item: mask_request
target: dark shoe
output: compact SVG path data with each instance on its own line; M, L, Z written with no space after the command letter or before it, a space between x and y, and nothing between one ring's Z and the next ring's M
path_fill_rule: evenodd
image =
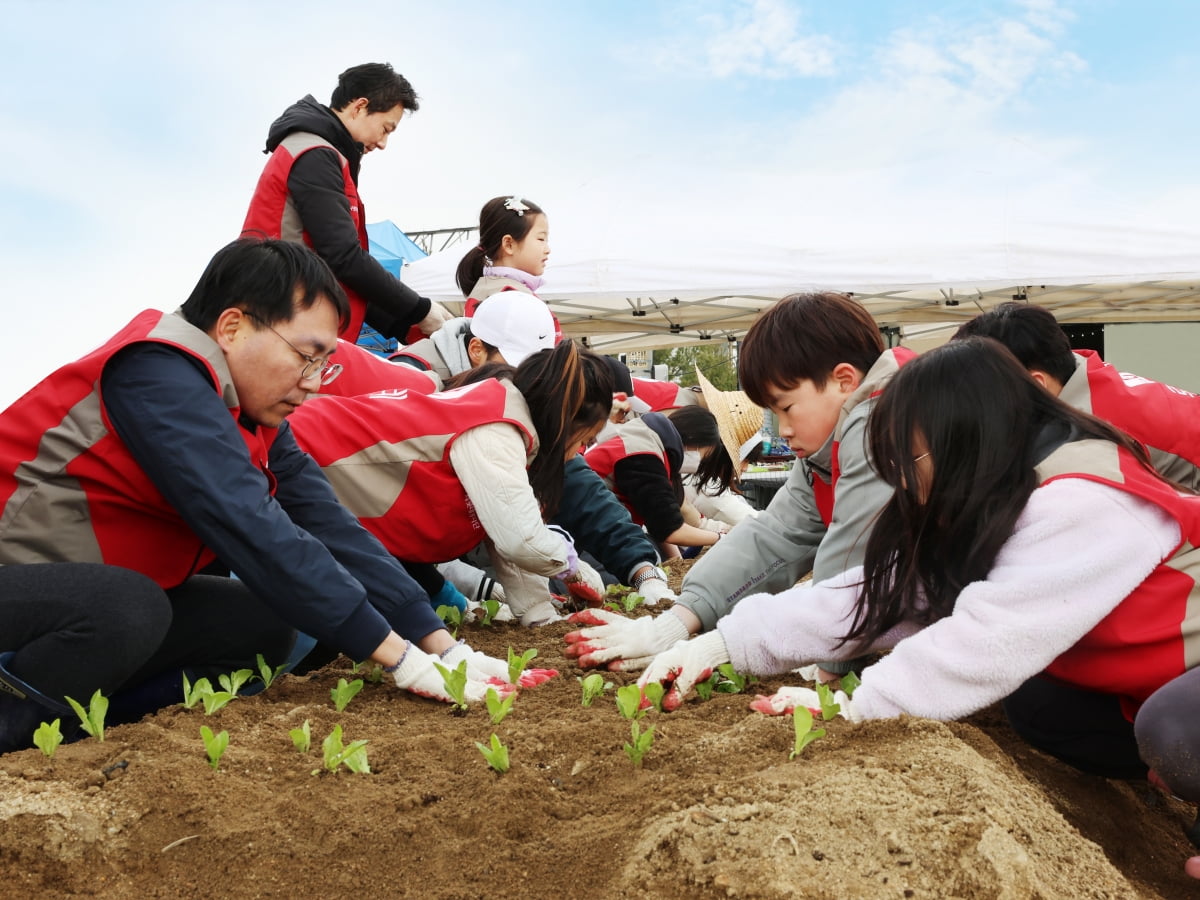
M76 718L70 707L45 696L9 671L7 667L15 652L0 653L0 754L32 747L32 736L39 724L59 718L61 727L65 732Z

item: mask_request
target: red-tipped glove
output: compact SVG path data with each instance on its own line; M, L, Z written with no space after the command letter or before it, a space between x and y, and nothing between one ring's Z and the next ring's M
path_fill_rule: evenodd
M606 588L602 579L596 570L583 560L578 558L574 573L562 578L564 585L572 596L578 601L589 607L598 607L602 605Z
M465 642L460 642L442 654L441 661L446 668L453 669L463 660L467 660L467 670L468 678L485 682L490 685L512 687L509 676L507 663L470 648ZM557 669L526 668L522 673L516 686L524 688L535 687L558 675Z
M645 667L653 656L689 636L687 629L679 617L669 612L656 617L645 616L634 619L603 609L590 609L575 613L568 617L569 622L592 626L565 635L566 655L577 659L582 668L604 666L613 671L636 671Z
M719 631L714 630L690 640L679 641L669 649L655 656L639 679L637 684L644 690L647 684L654 682L662 684L664 691L662 709L668 711L678 708L696 683L708 679L716 666L730 661L728 649Z
M757 695L750 705L752 709L767 715L784 715L792 713L795 707L802 706L809 708L816 715L821 714L821 706L817 691L808 688L784 686L771 695ZM853 712L851 700L843 691L839 690L834 693L834 702L841 706L838 714L851 721L859 721Z
M395 665L385 669L394 679L397 686L416 694L447 703L455 702L446 690L442 676L434 664L442 662L438 656L425 652L410 641L407 649ZM473 676L468 666L468 678L463 698L469 703L484 701L487 689L493 685L486 680ZM515 690L515 685L501 684L494 687L502 698Z

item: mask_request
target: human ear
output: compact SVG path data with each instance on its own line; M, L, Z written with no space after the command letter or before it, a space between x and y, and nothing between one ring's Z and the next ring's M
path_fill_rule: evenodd
M467 354L474 368L481 365L486 361L487 351L482 341L479 338L471 337L467 345Z
M835 382L840 393L849 394L858 389L862 382L863 375L852 364L843 362L835 366L831 374L831 378Z
M223 351L231 349L237 338L246 326L247 315L239 308L228 308L221 313L209 334Z

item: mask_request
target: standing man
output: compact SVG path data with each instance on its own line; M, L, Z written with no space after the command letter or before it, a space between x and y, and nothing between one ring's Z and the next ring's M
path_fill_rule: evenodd
M341 338L355 343L364 321L386 337L395 337L405 343L411 325L429 335L452 316L444 308L416 294L369 254L365 211L358 190L360 164L365 153L383 149L405 114L419 109L418 98L409 82L386 63L368 63L347 69L340 76L328 107L309 95L292 105L270 126L265 150L270 156L257 185L242 230L246 234L306 243L328 264L349 297L351 314L340 333Z
M330 270L314 253L294 242L242 239L216 253L188 300L174 314L147 309L96 350L52 373L0 415L0 752L27 746L36 725L57 715L73 719L63 697L84 699L101 689L126 720L181 699L181 672L195 679L252 667L259 652L274 666L285 660L299 629L355 659L382 662L401 689L448 700L434 662L468 662L468 694L482 701L489 675L503 678L508 666L454 641L416 583L339 502L314 460L298 448L285 418L339 368L330 358L348 303ZM216 557L239 578L198 574Z

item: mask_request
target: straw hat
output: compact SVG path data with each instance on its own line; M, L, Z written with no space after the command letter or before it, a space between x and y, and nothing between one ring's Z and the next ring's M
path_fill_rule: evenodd
M743 391L721 391L715 388L697 367L696 372L706 406L715 416L723 443L737 470L752 450L761 440L760 434L764 421L763 409L754 404Z

